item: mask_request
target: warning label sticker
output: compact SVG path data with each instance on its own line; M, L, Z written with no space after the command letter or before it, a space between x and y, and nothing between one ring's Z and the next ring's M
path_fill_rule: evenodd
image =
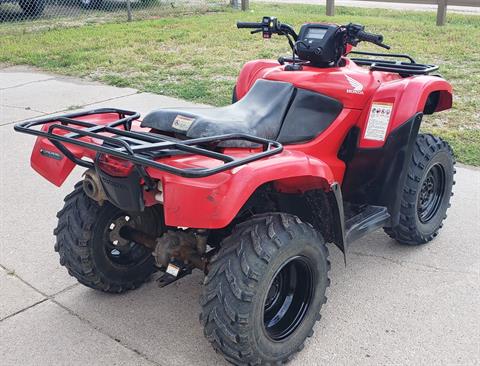
M175 277L177 277L180 270L180 268L170 263L169 264L165 272Z
M393 103L373 103L371 107L366 129L364 136L365 139L381 141L385 141L385 136L387 131L391 116L393 107Z
M194 120L195 119L190 117L179 115L177 115L174 120L172 124L172 127L179 130L183 131L187 131L190 127Z

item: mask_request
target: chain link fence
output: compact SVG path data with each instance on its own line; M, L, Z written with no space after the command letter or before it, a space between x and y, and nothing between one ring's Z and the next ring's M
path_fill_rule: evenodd
M49 29L61 26L75 26L97 22L126 21L159 17L177 13L196 12L203 12L219 10L232 5L231 0L0 0L0 33L10 33L14 30L23 32L28 31L34 31L38 29Z

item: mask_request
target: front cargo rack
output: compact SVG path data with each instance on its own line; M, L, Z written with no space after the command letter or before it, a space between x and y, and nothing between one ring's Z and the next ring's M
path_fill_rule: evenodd
M78 165L89 168L93 168L95 163L76 157L64 144L70 144L83 147L97 152L111 155L131 162L139 167L150 167L184 177L193 178L205 177L237 167L281 152L284 148L279 142L246 134L236 133L199 138L183 140L155 133L136 131L131 131L132 123L141 117L137 112L111 108L98 109L27 121L14 125L16 131L46 138L69 159ZM225 164L209 168L180 168L159 162L154 159L180 154L195 154L221 161ZM245 157L237 158L218 151L218 145L227 141L246 141L262 147L261 151L253 153ZM105 124L100 124L86 121L85 118L104 114L117 114L119 118ZM88 137L104 141L100 145L81 138Z
M349 58L358 65L365 66L369 66L371 70L377 71L392 72L400 74L401 76L422 75L426 75L438 70L438 65L421 64L417 63L411 56L403 54L389 54L358 51L351 51L348 55L354 54L359 55L381 57L388 57L409 60L407 62L396 60L390 60L371 58L361 58L351 57Z

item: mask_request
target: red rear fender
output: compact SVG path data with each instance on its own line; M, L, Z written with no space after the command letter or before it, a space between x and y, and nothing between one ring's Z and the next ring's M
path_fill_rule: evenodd
M64 156L48 139L39 137L36 140L31 157L31 167L38 173L47 180L59 187L61 186L72 171L75 166L73 162ZM83 156L82 149L77 146L68 145L70 150L76 158L80 158Z
M31 156L31 167L44 178L57 186L61 186L72 171L75 166L73 162L66 157L47 139L43 137L37 137ZM87 120L92 123L105 124L112 122L118 119L118 113L100 113L96 114L76 117L77 120ZM88 158L92 160L95 158L95 152L72 144L64 143L65 147L77 158ZM42 130L47 131L52 124L57 122L54 122L43 125ZM90 137L83 137L82 140L90 142L93 142ZM65 131L56 130L58 134L65 134Z
M227 226L258 187L269 182L274 182L277 189L286 192L296 192L317 188L328 189L334 181L333 173L326 163L320 160L308 157L304 153L296 151L285 151L280 154L264 159L256 161L229 171L202 178L184 178L152 169L147 169L151 177L162 179L163 185L165 219L167 225L197 228L221 228Z

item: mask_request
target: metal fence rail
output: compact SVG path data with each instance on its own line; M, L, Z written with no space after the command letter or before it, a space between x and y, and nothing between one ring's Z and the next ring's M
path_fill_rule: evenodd
M447 5L457 6L476 7L480 7L480 0L356 0L360 1L383 2L396 3L423 4L432 5L437 5L437 25L441 26L445 24L446 20ZM326 0L326 14L329 16L333 16L335 12L335 0Z

